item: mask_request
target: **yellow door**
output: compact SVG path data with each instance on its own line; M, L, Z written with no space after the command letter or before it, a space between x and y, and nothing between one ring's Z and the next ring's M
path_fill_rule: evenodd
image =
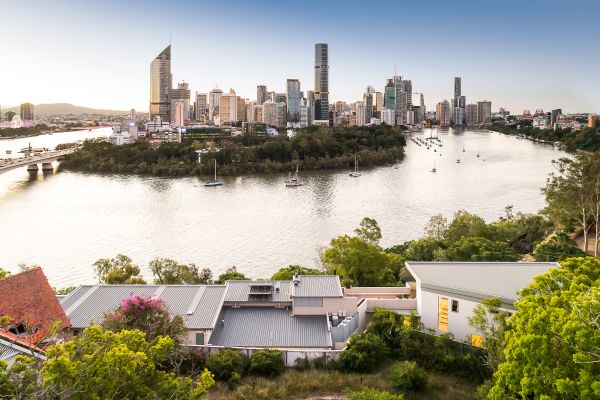
M448 299L444 297L439 297L438 304L438 330L443 331L448 331Z

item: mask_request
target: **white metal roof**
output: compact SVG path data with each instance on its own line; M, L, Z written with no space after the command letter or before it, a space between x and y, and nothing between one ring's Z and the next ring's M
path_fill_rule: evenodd
M517 292L529 285L535 276L547 272L550 268L559 267L558 263L552 262L424 262L406 261L407 268L424 289L430 289L440 291L454 292L479 298L498 297L513 304L517 297Z

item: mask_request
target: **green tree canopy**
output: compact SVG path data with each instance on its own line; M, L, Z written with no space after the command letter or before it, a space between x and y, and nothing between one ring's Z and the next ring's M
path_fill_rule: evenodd
M464 210L460 210L456 214L454 218L447 228L445 235L445 239L450 243L456 242L458 240L463 237L487 237L487 226L484 220L480 217L474 214L472 214Z
M272 275L271 280L292 280L294 275L321 275L325 273L318 269L307 268L297 265L288 265L290 266L281 268L276 272Z
M588 257L567 259L561 263L561 268L553 269L547 273L537 276L532 284L523 290L517 304L517 312L510 318L506 338L505 360L494 375L494 383L488 395L488 399L497 400L511 398L530 399L600 399L600 322L600 260Z
M365 242L374 245L378 245L380 240L382 237L381 230L376 220L366 217L361 220L359 227L355 228L354 231L357 237L358 237Z
M411 241L405 251L405 259L409 261L430 261L439 260L439 258L443 258L443 251L446 245L444 241L429 237Z
M156 258L149 263L149 267L155 277L154 282L156 284L209 284L212 280L212 273L208 268L201 271L193 264L181 264L174 260L166 258Z
M136 330L126 330L119 332L104 331L98 326L91 326L83 331L82 335L74 338L70 341L52 346L46 352L47 359L40 370L35 362L30 358L21 356L10 368L0 364L0 396L17 399L33 398L45 400L58 399L82 400L121 399L201 399L214 382L211 373L207 370L196 376L188 377L161 370L158 366L166 360L174 350L174 343L170 337L160 337L153 343L148 343L143 332Z
M358 237L352 237L345 235L331 240L330 247L323 253L322 260L328 267L328 272L339 275L343 278L350 280L353 285L360 286L376 286L381 284L389 261L386 256L377 245L368 243Z
M110 259L106 258L97 260L93 265L94 270L98 279L99 283L104 284L146 284L146 283L140 274L140 267L134 264L130 258L123 254L119 254L114 258Z
M11 274L10 273L10 272L4 269L0 268L0 279L1 279Z
M497 241L493 242L482 237L463 237L452 243L448 247L445 252L447 261L517 261L520 257L512 248L505 243Z
M579 249L575 241L569 237L567 233L563 232L558 232L546 241L539 244L535 247L534 254L535 261L560 261L572 257L579 257L584 256L587 254L580 249Z
M483 362L493 372L504 359L503 354L505 344L504 333L506 329L508 313L500 309L502 305L500 298L489 298L484 300L473 309L472 314L468 319L469 325L475 329L483 336L486 351Z
M227 268L225 272L224 273L219 275L218 279L214 282L217 284L223 284L227 281L234 280L250 280L250 278L249 278L242 273L238 271L236 267L232 265L232 267Z

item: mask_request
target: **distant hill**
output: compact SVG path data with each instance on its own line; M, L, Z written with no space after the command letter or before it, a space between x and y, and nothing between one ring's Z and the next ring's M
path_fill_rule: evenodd
M50 104L36 104L34 107L34 112L37 116L60 115L72 114L76 115L87 114L100 114L105 115L126 114L130 111L122 110L110 110L96 109L80 106L73 105L68 103L52 103ZM12 111L18 113L20 112L20 106L5 108L3 105L2 110L2 114L8 111Z

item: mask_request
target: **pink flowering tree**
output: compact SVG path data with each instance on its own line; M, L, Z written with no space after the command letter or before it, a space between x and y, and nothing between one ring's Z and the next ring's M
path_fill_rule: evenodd
M161 336L170 336L178 345L186 330L182 317L178 315L172 316L161 298L132 294L124 299L116 310L110 313L105 314L104 320L102 325L105 329L117 332L124 330L138 329L146 334L147 340L151 343Z

